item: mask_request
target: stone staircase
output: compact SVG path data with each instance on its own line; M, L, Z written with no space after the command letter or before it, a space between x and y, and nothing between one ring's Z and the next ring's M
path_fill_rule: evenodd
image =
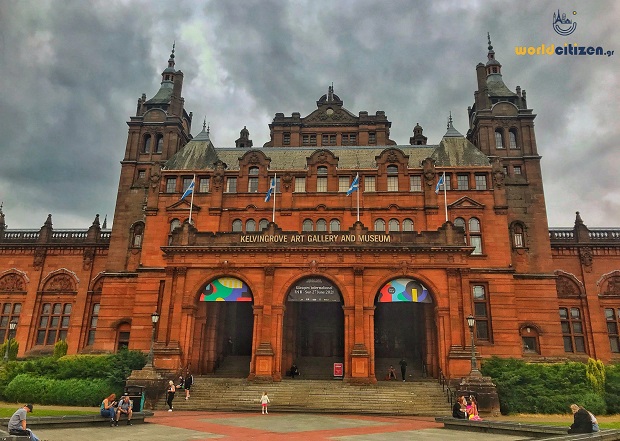
M370 385L349 384L340 380L318 380L286 379L280 382L258 381L249 381L245 379L223 378L208 376L195 376L190 400L184 400L184 390L179 390L173 404L174 410L243 411L257 412L260 408L259 399L266 390L271 400L270 410L277 412L342 413L365 414L410 415L428 416L451 416L451 410L441 386L434 379L420 379L411 382L383 381ZM167 409L163 397L157 404L156 409Z

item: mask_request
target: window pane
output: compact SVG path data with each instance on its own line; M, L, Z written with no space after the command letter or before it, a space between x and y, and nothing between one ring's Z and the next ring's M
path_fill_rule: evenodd
M580 310L577 308L571 308L571 318L575 319L579 319L580 317Z
M399 223L399 221L395 219L391 219L389 222L389 231L392 232L396 232L400 230Z
M618 323L612 322L608 322L607 325L608 334L615 335L617 335L618 334L617 329L618 331L617 324Z
M252 177L248 179L248 192L253 193L258 192L258 178L256 177Z
M209 178L205 177L206 178L201 178L200 177L199 192L204 193L206 193L210 191L210 182Z
M235 232L241 232L242 230L242 221L240 220L234 220L232 226L232 231Z
M386 228L385 227L385 222L381 219L377 219L375 222L375 226L374 230L376 231L380 231L385 232Z
M561 322L562 333L565 334L570 334L570 324L567 322Z
M502 135L501 131L496 131L495 134L495 140L496 148L498 149L502 149L504 148L503 143Z
M65 304L65 305L63 309L63 313L65 314L69 314L71 313L72 305L70 304Z
M313 231L313 223L311 220L307 219L303 221L302 231Z
M614 309L606 308L605 311L605 316L607 320L615 320L615 316Z
M327 175L328 172L327 167L321 166L317 168L317 174L320 175Z
M513 131L510 131L509 134L509 147L512 149L517 149L516 135L515 134Z
M375 192L375 179L374 175L369 177L365 177L364 180L364 188L365 192Z
M11 305L10 303L5 303L3 306L2 310L3 314L8 314L10 313Z
M568 317L568 313L566 308L560 308L559 310L559 314L561 319L566 319Z
M564 347L565 352L573 352L573 347L571 337L563 337Z
M266 219L262 219L259 223L259 230L261 231L267 228L269 223Z
M470 245L474 247L476 247L475 248L472 254L478 255L482 254L482 244L481 237L477 236L471 236L470 239Z
M410 219L405 219L403 222L403 231L414 231L413 226L414 228L414 224L412 220Z
M575 351L579 353L585 353L585 342L584 337L578 336L574 338L575 344Z
M256 231L256 224L254 220L251 219L246 221L246 232L252 232Z
M53 314L60 314L61 312L61 304L59 303L55 303L53 306Z
M318 177L317 180L317 192L327 192L327 177Z
M16 314L20 314L21 310L21 303L16 303L14 306L13 313Z
M483 340L488 340L489 338L488 322L486 321L477 321L476 324L477 338Z
M255 176L259 174L259 168L257 167L250 167L249 170L248 174L252 176Z
M583 333L582 324L581 322L573 322L572 325L573 329L573 333L577 334L581 334Z
M225 190L229 193L236 193L237 191L237 179L232 177L231 177L227 179L227 190Z
M487 186L486 175L475 175L476 190L486 190Z
M514 236L514 246L517 247L523 247L523 234L521 233L515 233Z
M41 345L45 343L45 335L46 331L44 330L39 330L37 333L37 338L36 343L37 345Z
M69 317L63 317L62 320L61 327L64 328L68 328L69 326Z
M339 179L339 192L347 192L349 188L350 184L349 181L349 177L340 176Z
M533 337L522 337L523 344L523 348L524 352L536 352L536 339Z
M398 176L388 176L387 179L387 191L391 191L393 192L398 191Z
M176 190L176 178L168 178L166 181L166 193L174 193Z
M475 301L476 300L484 300L485 298L485 291L484 286L479 285L475 285L473 288L473 293Z
M418 192L422 191L421 184L421 177L419 176L410 176L410 191L414 192Z
M609 338L610 342L611 350L613 353L619 353L620 351L620 342L618 338L619 337L611 337Z
M305 192L306 190L306 181L305 177L295 177L295 192Z
M322 232L327 231L327 222L323 219L319 219L316 224L316 231L320 231Z
M460 218L456 218L454 222L454 224L456 227L460 227L464 229L465 231L465 223L464 219Z
M469 189L469 179L468 175L457 175L457 185L459 190L465 190Z
M56 328L57 326L58 328L59 321L59 317L55 316L53 318L52 316L50 323L50 327Z
M47 335L46 341L45 344L48 345L52 345L55 343L56 339L56 330L50 330Z
M513 169L514 174L516 175L520 175L522 174L522 170L520 166L514 166Z
M469 221L469 231L472 233L478 233L481 231L480 228L480 223L478 219L476 218L471 218Z
M330 231L333 232L340 231L340 224L339 220L334 219L330 221Z
M476 317L487 317L487 307L486 303L482 302L476 302L474 305L474 312Z

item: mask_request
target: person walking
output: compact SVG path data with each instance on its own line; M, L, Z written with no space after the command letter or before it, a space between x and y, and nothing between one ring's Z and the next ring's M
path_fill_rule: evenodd
M262 414L268 414L268 406L270 402L270 400L268 396L266 390L261 397L260 399L261 405Z
M190 396L190 389L193 384L194 380L193 381L193 376L188 370L185 377L184 387L185 385L185 400L189 400Z
M175 395L176 389L173 381L171 379L168 384L168 387L166 393L166 400L167 404L169 407L168 411L170 412L174 409L172 403Z
M8 425L8 430L10 435L29 436L31 441L39 441L39 439L31 430L26 427L26 421L27 413L33 411L33 404L27 404L15 411L9 420Z
M406 377L407 363L404 357L403 357L399 363L400 364L402 379L403 383L404 382L406 381Z

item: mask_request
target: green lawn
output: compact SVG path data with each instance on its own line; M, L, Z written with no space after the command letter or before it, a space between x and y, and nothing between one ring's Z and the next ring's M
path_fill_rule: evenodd
M76 415L88 415L97 414L98 412L94 410L85 410L82 408L75 408L75 409L64 407L61 409L53 409L35 405L33 413L28 415L37 416L53 416ZM3 404L0 408L0 418L10 418L16 410L21 406L17 404L8 407L8 404Z

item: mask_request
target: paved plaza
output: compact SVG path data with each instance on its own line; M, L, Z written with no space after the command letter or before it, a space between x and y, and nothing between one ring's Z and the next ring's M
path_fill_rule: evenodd
M462 440L471 437L471 433L443 429L442 425L427 417L333 415L292 413L271 413L267 415L256 413L236 413L192 412L182 411L176 412L156 411L154 416L147 419L147 423L127 427L124 420L118 427L73 428L67 429L38 429L35 433L43 440L53 441L110 439L116 441L253 440L285 441L298 440L308 441L317 440L348 441L401 441L430 440L439 441ZM475 440L517 441L524 438L522 437L475 433Z

